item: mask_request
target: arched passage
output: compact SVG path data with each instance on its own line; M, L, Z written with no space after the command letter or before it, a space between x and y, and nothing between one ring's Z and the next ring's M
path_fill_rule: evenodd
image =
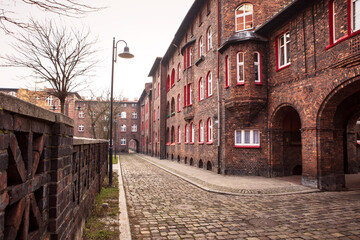
M271 127L271 173L273 177L279 176L302 175L302 155L301 130L301 120L299 114L292 106L286 105L278 108L272 118Z
M131 139L129 142L129 153L134 153L138 152L138 145L139 145L137 140L135 139Z
M345 177L345 173L358 173L360 164L356 154L357 142L356 124L360 116L360 80L353 79L339 86L331 93L327 97L320 108L317 121L318 137L318 171L319 186L321 189L334 190L340 190L346 186Z

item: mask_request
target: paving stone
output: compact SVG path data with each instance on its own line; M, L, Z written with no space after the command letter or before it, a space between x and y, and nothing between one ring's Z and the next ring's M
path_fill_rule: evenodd
M351 192L324 192L300 194L271 196L264 195L260 196L235 196L212 193L203 190L141 159L135 155L122 155L120 159L122 168L131 228L132 232L132 239L144 239L148 238L157 239L258 239L262 240L275 239L348 239L359 240L360 232L360 202L345 196Z

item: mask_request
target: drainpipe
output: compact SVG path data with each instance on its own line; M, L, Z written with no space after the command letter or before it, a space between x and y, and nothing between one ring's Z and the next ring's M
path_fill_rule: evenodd
M218 50L217 52L217 90L218 110L218 141L217 145L218 149L218 173L221 173L221 122L222 124L221 117L221 111L220 113L221 107L220 88L220 79L219 75L220 65L220 54ZM220 44L220 0L217 0L217 46L219 50Z

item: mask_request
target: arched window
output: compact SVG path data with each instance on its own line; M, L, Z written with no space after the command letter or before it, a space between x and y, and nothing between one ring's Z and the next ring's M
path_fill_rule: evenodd
M175 131L174 126L172 126L171 131L171 143L175 143Z
M175 83L175 70L173 67L171 75L171 88Z
M204 142L204 122L201 120L200 119L199 126L199 142L202 143Z
M235 13L236 19L236 32L241 31L254 28L253 27L253 5L248 3L240 5L238 8L237 8Z
M226 56L225 59L225 87L228 88L230 83L230 75L229 56Z
M194 132L195 134L194 130L194 126L192 122L190 125L190 142L193 143L194 143Z
M178 143L181 143L181 128L182 127L178 126L178 135L177 139Z
M207 36L206 34L207 39L206 44L206 50L208 51L212 49L212 30L210 26L207 31Z
M171 90L170 89L170 77L168 74L167 79L167 91Z
M175 102L174 98L172 98L171 103L171 116L175 115Z
M200 78L199 83L199 101L202 101L204 98L204 82L203 78Z
M169 139L170 131L168 127L166 130L166 143L169 144L170 142L170 137Z
M207 97L209 97L213 95L213 87L212 78L212 74L210 71L207 76L207 87L206 85L207 93Z
M178 82L181 78L181 65L179 62L178 67Z
M199 39L199 58L204 55L204 46L203 39L202 35Z
M239 84L243 84L245 79L244 62L244 53L240 52L238 53L237 54L237 83Z
M189 139L188 135L189 133L187 123L185 126L184 132L185 130L185 143L188 143Z
M255 83L260 84L262 82L261 75L261 57L259 52L254 52L254 71Z
M171 112L170 111L170 104L168 101L167 104L166 113L167 111L167 117L170 117Z
M213 141L213 125L212 120L210 117L207 121L207 141L208 143L212 143Z
M177 99L177 107L179 113L181 110L181 98L180 94L178 94Z

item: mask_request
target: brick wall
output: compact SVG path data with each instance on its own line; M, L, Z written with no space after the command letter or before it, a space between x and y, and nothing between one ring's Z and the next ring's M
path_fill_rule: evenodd
M0 94L0 177L1 181L0 190L0 239L74 239L81 231L81 226L100 187L106 172L107 150L108 142L95 142L73 139L73 121L64 115L54 113L7 95Z

